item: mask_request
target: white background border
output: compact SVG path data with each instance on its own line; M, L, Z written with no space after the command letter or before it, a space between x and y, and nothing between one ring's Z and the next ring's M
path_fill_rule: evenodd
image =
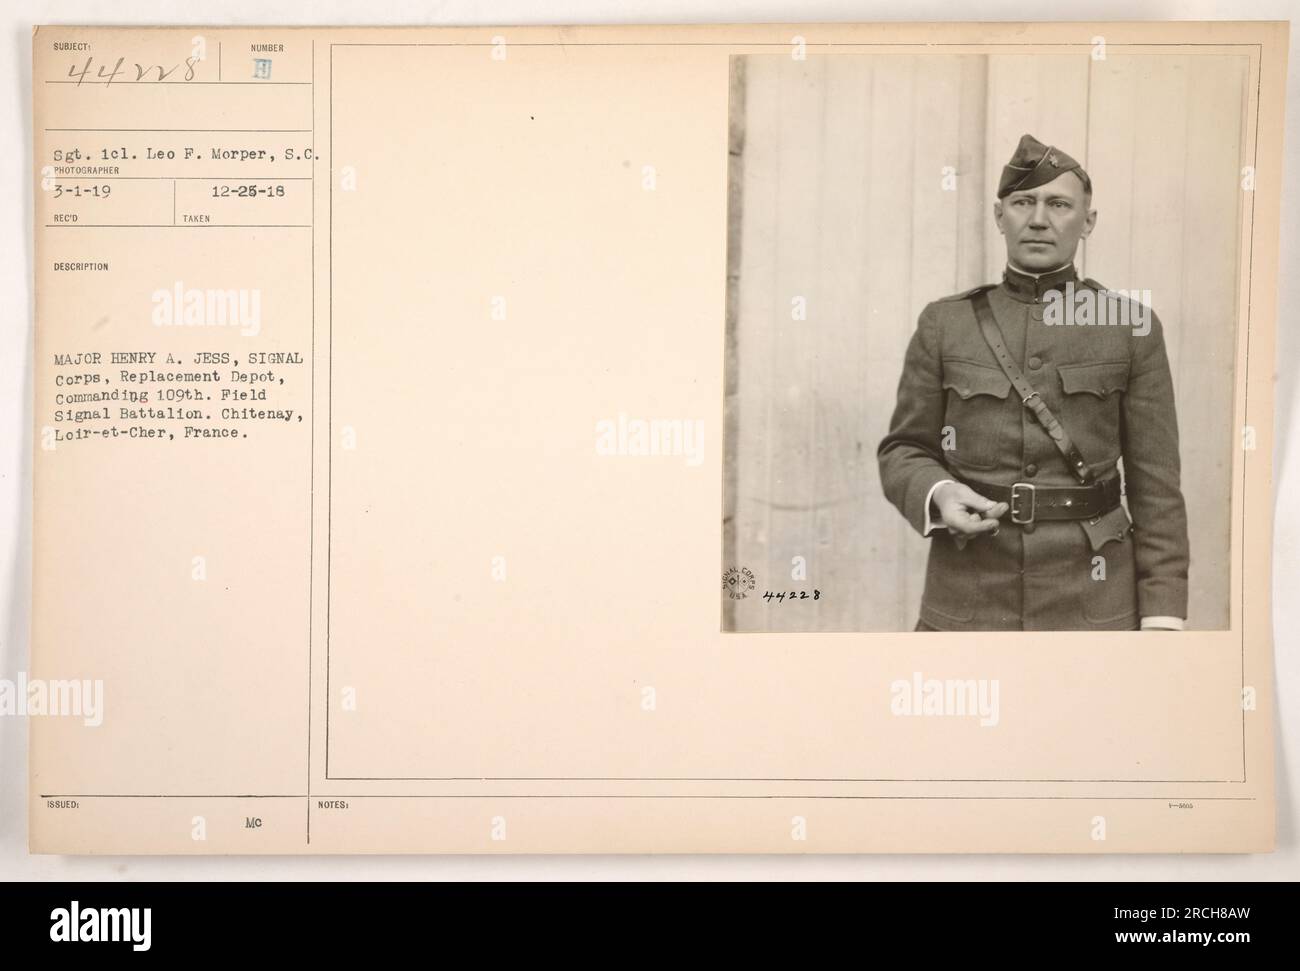
M1172 0L1059 0L1049 6L1006 0L811 0L738 0L620 0L514 0L438 3L325 0L216 0L200 3L135 0L19 1L5 5L0 53L0 133L0 198L6 200L0 222L0 582L0 677L13 679L27 669L30 619L33 300L31 27L35 24L104 25L449 25L751 23L960 20L1300 20L1300 0L1261 0L1255 3ZM1300 547L1300 523L1292 505L1275 503L1273 588L1277 693L1277 759L1278 849L1274 854L1249 856L1007 856L317 857L55 857L27 855L27 729L22 718L0 718L0 880L677 880L1292 880L1300 878L1300 834L1293 786L1300 773ZM1297 368L1300 346L1300 276L1285 271L1300 264L1300 198L1291 182L1300 176L1300 24L1292 23L1287 97L1277 361L1275 495L1287 496L1300 482L1300 430L1296 429Z

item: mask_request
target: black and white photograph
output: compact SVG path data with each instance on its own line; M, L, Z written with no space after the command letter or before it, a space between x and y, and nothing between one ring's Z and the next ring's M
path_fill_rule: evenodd
M1248 58L1228 54L1130 53L1098 36L1076 53L925 54L793 53L733 56L730 100L727 316L727 444L725 462L723 629L737 631L1218 630L1228 627L1233 452L1253 445L1235 420L1243 232L1254 176L1246 133Z

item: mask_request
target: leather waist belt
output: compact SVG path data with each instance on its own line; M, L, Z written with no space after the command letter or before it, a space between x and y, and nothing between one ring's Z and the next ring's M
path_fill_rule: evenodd
M965 479L961 480L981 495L996 502L1006 502L1010 506L1010 521L1023 526L1039 520L1074 520L1093 519L1110 511L1120 504L1121 498L1120 476L1115 475L1087 486L1070 487L1040 486L1027 482L1017 482L1009 486L1000 485Z

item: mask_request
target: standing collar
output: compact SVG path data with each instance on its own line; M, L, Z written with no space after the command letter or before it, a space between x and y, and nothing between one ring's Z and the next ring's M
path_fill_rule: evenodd
M1004 271L1003 286L1012 297L1023 302L1041 301L1048 290L1062 290L1067 283L1078 281L1078 275L1072 261L1058 268L1037 274L1022 270L1009 263Z

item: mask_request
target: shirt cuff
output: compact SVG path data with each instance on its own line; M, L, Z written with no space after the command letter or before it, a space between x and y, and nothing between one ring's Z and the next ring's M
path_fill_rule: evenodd
M950 479L944 479L937 482L932 486L927 494L925 502L924 525L922 536L928 536L933 530L945 525L941 522L932 522L932 502L934 494L939 487L943 485L955 481Z
M1181 631L1185 630L1185 622L1182 618L1170 616L1150 616L1141 618L1141 629L1170 630Z

